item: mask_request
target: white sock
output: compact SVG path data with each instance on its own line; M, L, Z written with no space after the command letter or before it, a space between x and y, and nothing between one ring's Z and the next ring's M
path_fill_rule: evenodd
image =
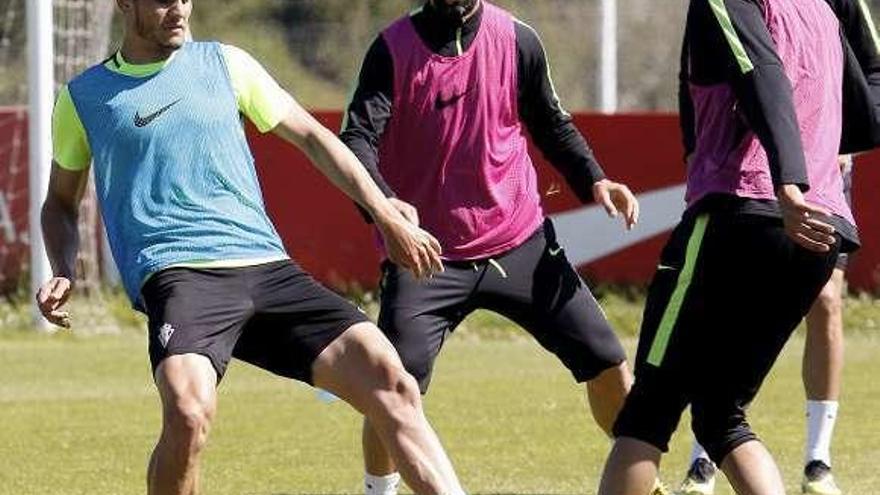
M705 450L700 443L695 440L693 444L689 466L692 466L696 460L701 458L706 460L712 462L708 454Z
M830 467L831 463L830 446L839 405L838 401L816 401L808 400L806 404L807 416L807 439L805 455L805 464L813 460L820 460Z
M401 478L399 473L395 472L384 476L375 476L368 473L365 474L365 495L397 495Z

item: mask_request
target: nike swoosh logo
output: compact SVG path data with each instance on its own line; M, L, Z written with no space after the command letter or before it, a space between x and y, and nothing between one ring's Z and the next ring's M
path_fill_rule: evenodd
M661 264L660 263L657 267L658 272L659 271L674 271L678 270L677 268L672 266Z
M566 246L566 257L575 267L595 261L673 229L679 222L684 209L685 185L677 185L638 194L638 199L641 204L641 214L639 222L632 231L628 231L620 226L619 222L610 221L603 207L594 205L551 215L560 244Z
M465 96L472 92L474 88L472 88L453 96L447 99L444 99L441 94L437 94L435 102L435 109L439 111L456 103L460 100Z
M135 126L140 128L148 125L165 112L169 109L176 104L182 100L178 99L165 106L153 113L145 117L141 117L137 111L134 117L134 122Z
M558 247L556 248L549 248L548 251L550 255L554 257L556 256L563 251L563 248L562 247Z

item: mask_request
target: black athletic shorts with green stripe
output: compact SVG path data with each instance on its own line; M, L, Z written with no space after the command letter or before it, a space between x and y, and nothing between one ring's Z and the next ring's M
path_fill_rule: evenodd
M828 280L837 260L840 238L830 253L816 254L799 247L787 237L780 219L719 208L708 211L687 211L665 247L648 295L636 359L636 381L615 424L614 437L630 437L646 442L665 452L684 409L690 404L695 436L717 464L738 445L757 439L746 421L746 410L786 342Z

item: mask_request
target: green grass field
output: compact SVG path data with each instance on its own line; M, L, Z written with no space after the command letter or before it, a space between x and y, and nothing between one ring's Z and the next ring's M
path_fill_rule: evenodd
M144 335L139 331L125 330L117 335L84 337L67 333L50 336L0 331L0 494L143 494L144 467L159 427L158 399L151 382ZM566 494L595 493L600 471L610 445L586 414L582 391L553 359L530 340L504 330L505 322L484 314L470 320L462 334L453 337L441 357L426 407L470 493L487 494ZM234 363L222 385L219 411L205 460L204 493L270 495L360 493L359 418L344 403L321 403L311 388L273 377L246 365ZM844 394L834 447L837 477L848 494L874 494L880 479L880 422L876 376L880 376L880 338L875 331L861 330L849 334ZM802 390L799 375L803 339L797 336L789 345L753 409L752 420L781 463L791 493L798 493L804 422ZM666 479L678 482L690 449L686 419L662 468ZM609 314L618 316L637 313L636 304L611 301ZM732 493L723 481L717 494ZM871 302L868 316L880 314ZM634 339L626 339L631 352Z

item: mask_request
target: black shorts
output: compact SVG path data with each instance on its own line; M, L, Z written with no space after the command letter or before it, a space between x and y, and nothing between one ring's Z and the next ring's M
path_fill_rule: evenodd
M648 294L636 359L636 381L615 424L614 435L640 439L664 451L685 407L691 403L694 433L717 463L737 445L756 438L745 421L745 408L751 402L787 340L828 280L837 258L836 248L827 254L815 254L797 246L785 235L781 220L757 215L716 213L695 215L689 212L675 230L664 249Z
M232 356L279 375L311 383L311 366L316 357L334 340L352 325L369 320L355 306L317 283L290 259L251 267L212 269L177 268L167 269L153 275L143 287L142 292L149 320L149 351L153 372L167 356L192 353L208 357L221 379Z
M488 309L511 319L532 334L544 348L555 354L580 382L591 379L603 371L624 361L625 353L593 296L569 262L556 240L552 225L548 219L543 227L519 247L493 258L463 262L444 262L445 271L426 281L418 281L408 271L388 262L383 264L382 296L379 326L396 348L406 369L418 380L422 394L427 391L434 362L446 338L466 316L477 309Z

